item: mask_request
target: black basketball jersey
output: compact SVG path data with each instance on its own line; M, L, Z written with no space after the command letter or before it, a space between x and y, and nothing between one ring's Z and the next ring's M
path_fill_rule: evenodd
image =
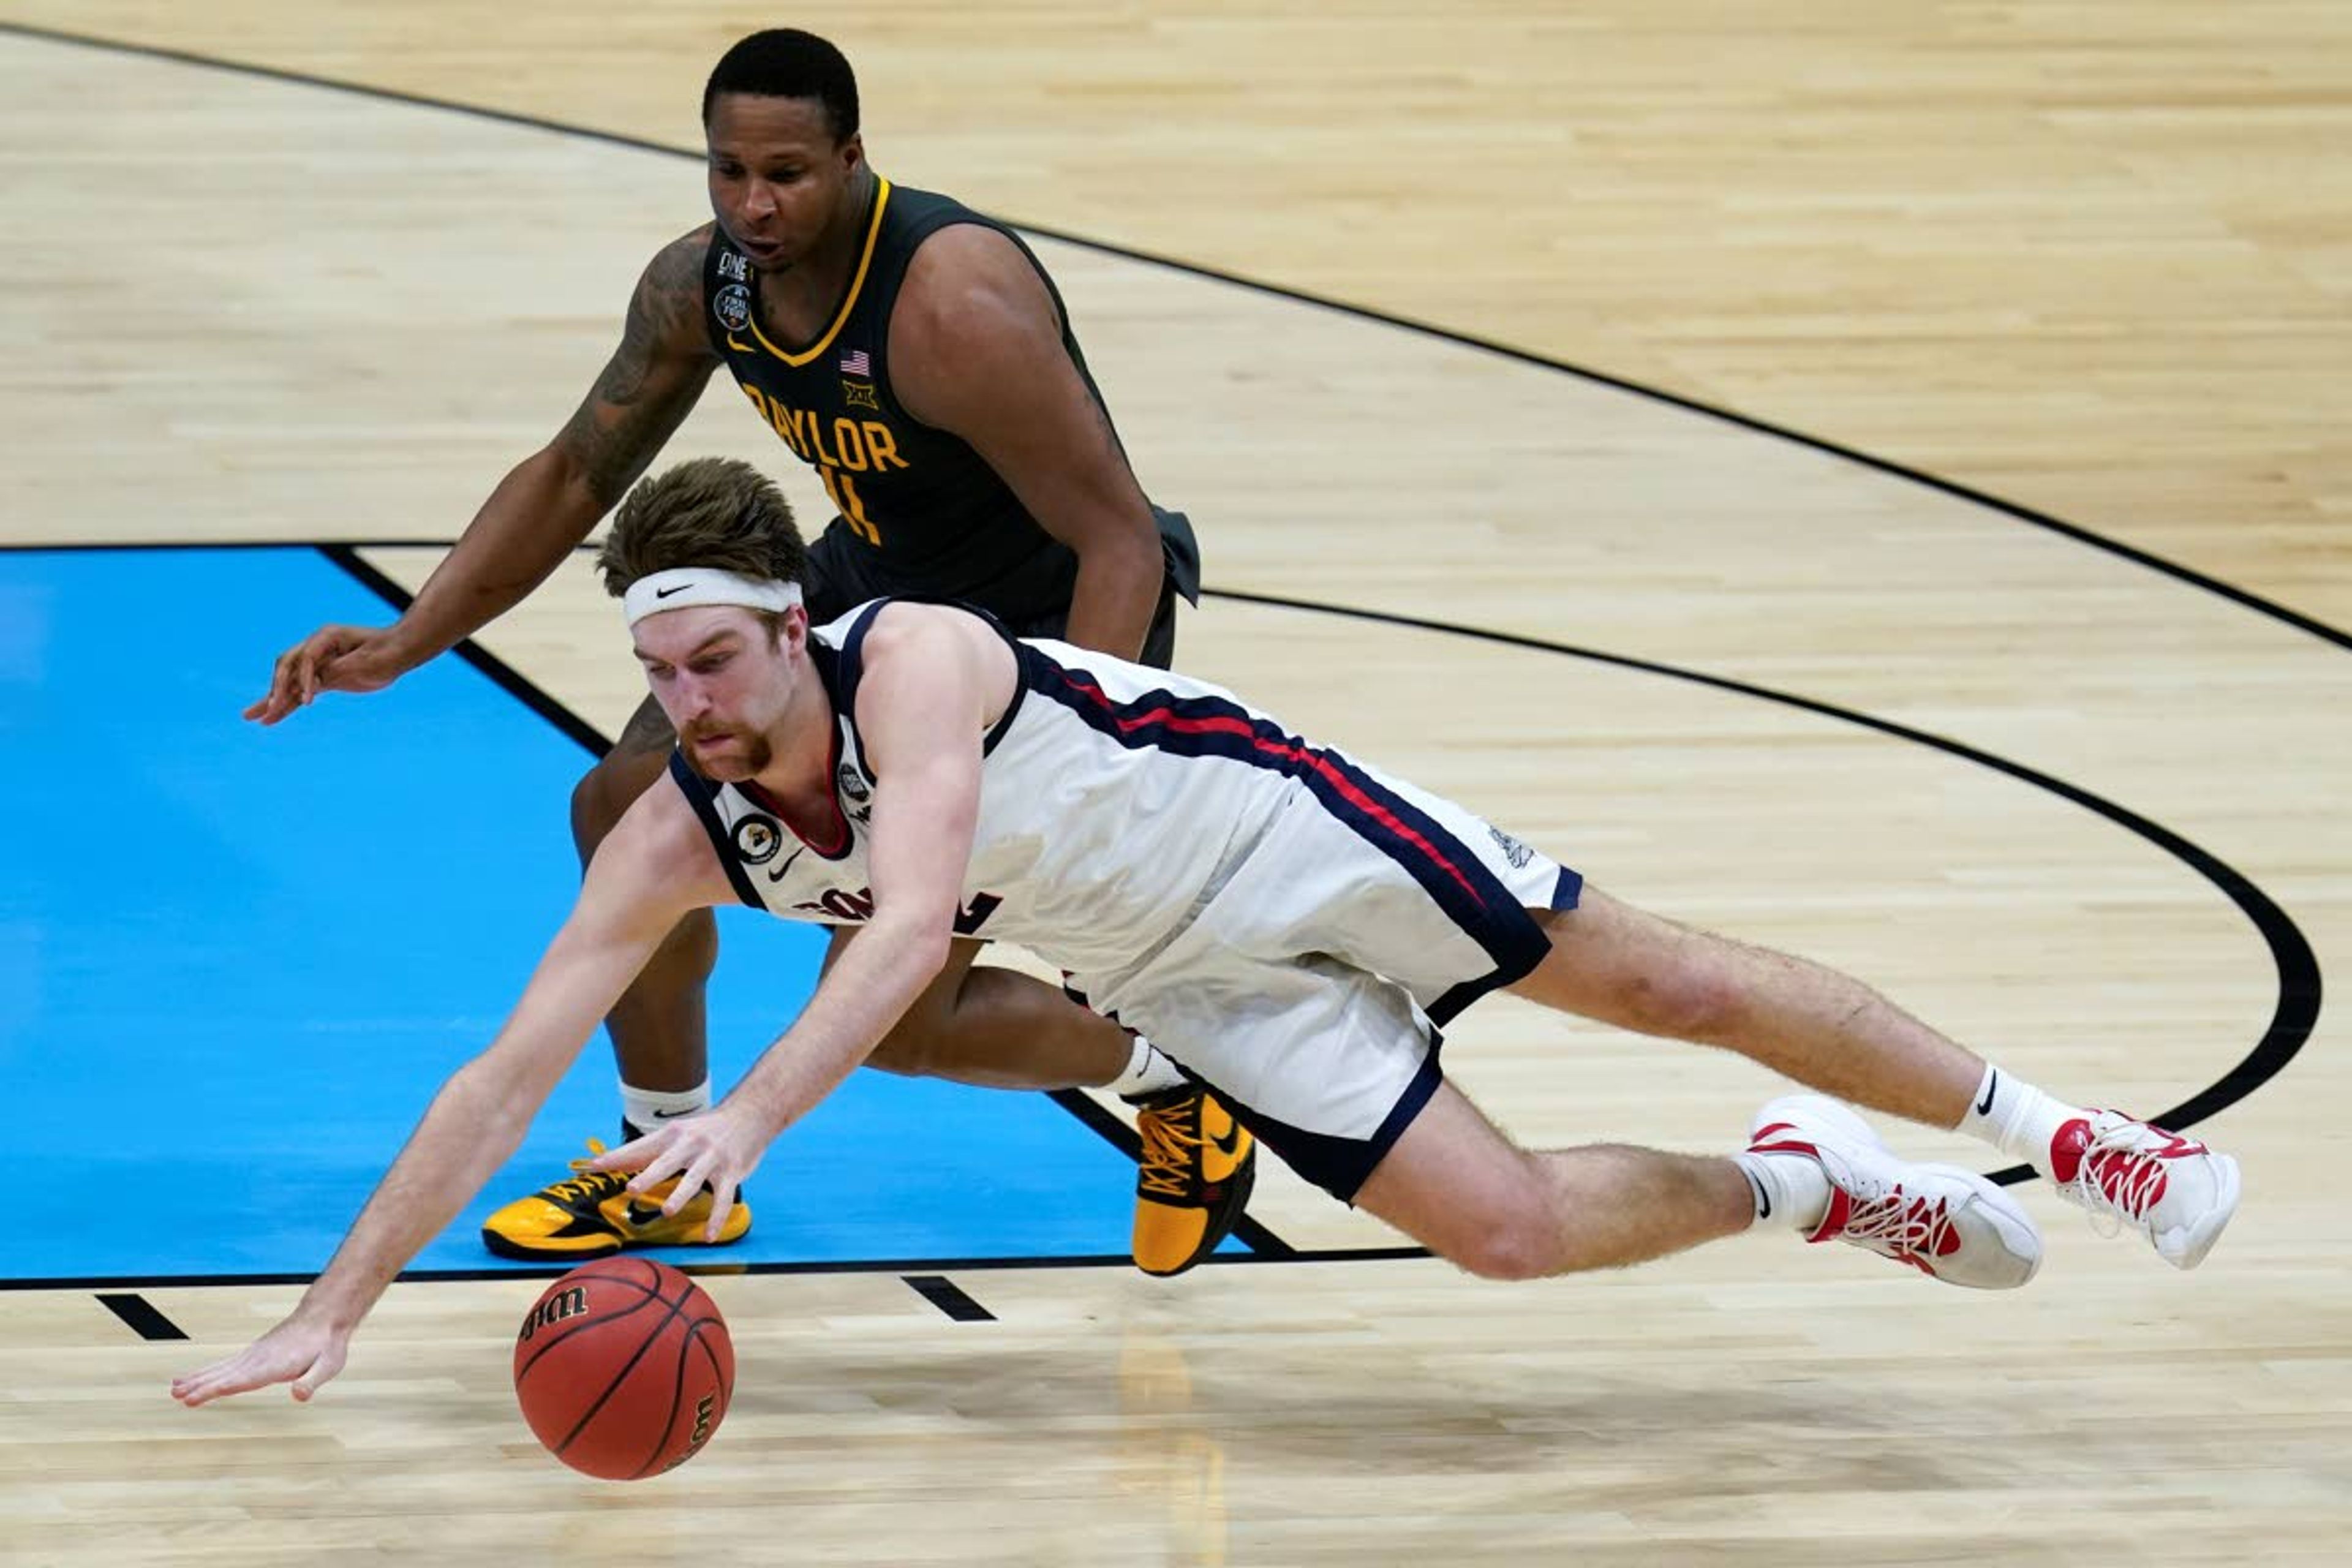
M1063 321L1062 343L1099 406L1101 401L1050 277L1012 231L944 195L894 185L877 175L872 209L846 294L832 320L814 342L797 346L774 343L761 328L754 269L716 226L705 259L704 279L710 339L746 396L794 454L816 468L839 514L840 548L824 553L856 582L829 585L845 603L881 594L963 600L1013 619L1048 613L1068 605L1076 577L1076 554L1039 526L1003 480L969 444L909 416L893 395L888 368L888 321L908 263L920 242L943 226L973 223L1007 235L1035 268Z

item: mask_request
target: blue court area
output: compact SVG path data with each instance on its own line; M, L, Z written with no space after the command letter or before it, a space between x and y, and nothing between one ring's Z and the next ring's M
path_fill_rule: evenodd
M40 1219L11 1225L0 1279L316 1272L446 1074L490 1039L568 907L577 879L563 804L589 759L578 745L457 658L440 658L382 694L326 700L270 731L241 721L280 649L320 622L387 620L385 605L316 551L268 549L0 552L0 804L8 872L0 886L0 1040L15 1169L38 1185ZM1125 1252L1134 1168L1119 1152L1047 1099L860 1074L773 1147L751 1187L757 1225L728 1262L1064 1256ZM714 1079L722 1090L792 1017L814 984L821 935L742 910L721 914L724 953L711 1000ZM588 1136L616 1132L613 1059L600 1035L557 1090L515 1161L414 1267L497 1268L476 1237L489 1209L560 1174Z

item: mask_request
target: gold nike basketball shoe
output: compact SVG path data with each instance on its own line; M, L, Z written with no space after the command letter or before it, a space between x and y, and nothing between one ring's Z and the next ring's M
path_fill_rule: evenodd
M1242 1216L1255 1184L1255 1141L1221 1101L1191 1082L1168 1089L1137 1102L1140 1149L1131 1249L1138 1268L1157 1276L1172 1276L1190 1268L1213 1253Z
M480 1235L488 1250L502 1257L528 1260L582 1261L634 1247L724 1245L739 1240L751 1227L751 1211L740 1198L733 1204L716 1244L706 1241L704 1235L714 1196L707 1189L698 1194L673 1217L659 1212L676 1186L677 1177L638 1194L625 1191L631 1173L594 1171L587 1159L572 1162L572 1175L500 1208L486 1220ZM592 1157L604 1151L603 1142L588 1139Z

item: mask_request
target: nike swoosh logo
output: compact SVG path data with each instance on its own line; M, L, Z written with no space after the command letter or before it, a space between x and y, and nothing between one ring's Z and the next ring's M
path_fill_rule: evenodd
M1755 1188L1759 1203L1759 1219L1768 1219L1771 1216L1772 1209L1769 1193L1759 1181L1750 1183Z
M1979 1116L1990 1114L1998 1084L1998 1074L1994 1072L1989 1076L1985 1096L1982 1101L1974 1108Z
M698 1113L694 1110L671 1110L656 1109L652 1113L656 1119L664 1121L680 1118Z
M677 584L667 588L656 590L655 596L657 599L666 598L685 590L689 584Z
M1239 1124L1235 1123L1228 1128L1223 1136L1212 1135L1210 1142L1221 1152L1229 1157L1237 1154L1242 1131Z
M631 1225L642 1227L667 1218L658 1205L644 1205L633 1200L627 1204L627 1217Z
M781 881L788 872L792 866L805 851L806 845L801 849L796 850L781 864L767 873L769 880L772 883Z

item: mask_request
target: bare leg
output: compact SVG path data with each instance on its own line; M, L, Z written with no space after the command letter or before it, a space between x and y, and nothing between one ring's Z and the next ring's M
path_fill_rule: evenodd
M1937 1127L1957 1128L1984 1072L1984 1061L1907 1014L1863 983L1816 963L1683 926L1634 909L1588 886L1577 910L1536 912L1552 940L1552 952L1512 991L1539 1003L1643 1033L1726 1047L1833 1097Z
M973 964L986 943L959 939L940 974L877 1046L865 1065L904 1076L932 1077L982 1087L1042 1089L1108 1084L1126 1069L1134 1047L1123 1028L1070 1000L1058 987L1017 971ZM826 958L828 968L843 939L838 935Z
M1538 1153L1515 1145L1451 1084L1443 1084L1356 1194L1356 1204L1473 1274L1507 1280L1642 1262L1749 1228L1755 1204L1748 1181L1729 1160L1696 1158L1622 1145L1597 1145Z
M1834 1098L1948 1130L1966 1125L2008 1152L2027 1158L2072 1201L2102 1214L2120 1215L2179 1268L2196 1268L2233 1215L2241 1189L2236 1163L2199 1144L2111 1111L2085 1111L2002 1074L1857 980L1821 964L1695 930L1637 910L1588 887L1578 910L1534 912L1552 940L1552 951L1513 991L1538 1002L1643 1033L1726 1047ZM1937 1213L1956 1228L1925 1251L1906 1230L1843 1222L1844 1237L1957 1284L2010 1289L2032 1279L2042 1252L2030 1218L1989 1182L1945 1166L1913 1167L1893 1191L1913 1204L1942 1188ZM1415 1234L1446 1234L1442 1177L1401 1199L1375 1187L1390 1170L1386 1161L1365 1189L1395 1209L1394 1222ZM1799 1098L1787 1114L1814 1124L1803 1141L1844 1140L1841 1177L1824 1161L1822 1173L1851 1196L1855 1148L1870 1151ZM1677 1243L1672 1224L1642 1222L1641 1211L1683 1212L1653 1189L1619 1205L1639 1227L1632 1243L1662 1251ZM1571 1156L1520 1156L1538 1163L1580 1157L1585 1168L1545 1167L1552 1183L1610 1173L1583 1150ZM1664 1179L1654 1158L1613 1173L1619 1192ZM1584 1244L1605 1259L1608 1237ZM1980 1083L1987 1100L1970 1104Z

